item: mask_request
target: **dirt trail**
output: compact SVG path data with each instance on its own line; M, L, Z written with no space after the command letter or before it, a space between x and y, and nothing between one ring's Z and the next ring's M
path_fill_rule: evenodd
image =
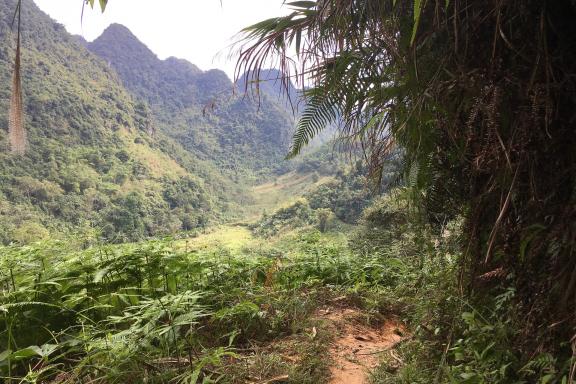
M332 322L339 332L330 349L330 354L334 363L331 369L332 377L329 384L368 384L369 372L378 366L380 357L403 339L405 331L402 325L395 321L388 321L374 327L367 325L362 319L362 314L359 310L351 308L337 308L329 307L318 311L317 316Z

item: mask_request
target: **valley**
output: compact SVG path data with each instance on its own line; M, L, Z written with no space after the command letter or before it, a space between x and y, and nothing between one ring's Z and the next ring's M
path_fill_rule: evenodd
M358 216L371 199L363 166L349 167L326 140L316 141L307 154L295 160L284 160L294 127L293 109L273 79L277 72L269 70L258 95L241 93L255 86L249 74L234 83L220 70L203 71L182 59L160 60L123 25L113 24L91 43L70 34L36 8L32 1L24 1L23 47L22 56L25 115L29 146L24 156L8 152L8 136L0 136L0 229L0 285L2 290L0 338L9 346L0 353L0 373L6 382L26 381L53 383L92 382L243 382L325 382L342 363L334 351L333 361L316 357L329 351L331 342L341 337L343 324L359 322L370 328L386 319L345 292L360 279L360 266L351 256L346 233L356 231ZM10 78L11 56L9 16L16 0L0 0L1 53L0 76ZM354 307L355 318L324 319L321 312ZM352 374L365 383L369 374L361 365L355 365ZM1 94L0 107L7 107L8 93ZM25 370L22 363L35 361L34 365ZM290 97L298 98L295 87Z
M128 2L120 0L77 0L78 10L62 0L0 0L0 384L576 384L576 205L574 131L576 104L575 1L469 1L344 0L220 2ZM235 67L199 68L222 34L242 22L228 49Z
M94 42L89 43L69 34L29 1L24 5L23 45L22 56L25 119L29 140L28 154L19 159L8 153L8 135L0 133L0 179L0 242L7 244L13 241L26 242L51 236L61 236L72 231L94 234L112 242L133 241L240 219L254 210L252 187L294 170L295 162L284 162L294 118L287 105L271 93L263 92L258 100L236 93L234 85L223 72L216 70L203 72L192 64L179 59L160 60L126 28L117 24L112 25ZM13 49L10 45L9 9L14 9L16 1L4 0L0 16L2 36L0 76L7 84L11 74ZM2 89L0 108L8 109L9 89Z

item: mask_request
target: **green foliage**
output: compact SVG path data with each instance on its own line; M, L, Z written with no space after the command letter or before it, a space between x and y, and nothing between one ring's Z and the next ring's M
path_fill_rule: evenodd
M47 239L49 236L49 232L40 224L33 222L26 222L16 229L14 231L12 235L15 241L19 243L24 245L43 240Z
M279 209L270 215L264 215L259 221L252 225L253 231L258 235L264 237L270 237L275 235L282 231L288 230L312 224L314 219L314 215L307 200L302 198L286 207Z
M365 229L354 243L356 248L363 253L379 252L387 248L392 240L401 236L404 231L409 227L411 223L418 220L409 214L409 203L407 190L397 189L391 193L380 197L374 200L372 204L363 211L360 221L366 229Z
M336 231L321 232L312 228L316 216L303 199L263 219L255 229L270 237L264 241L228 248L219 242L190 248L188 243L167 240L124 245L95 246L79 250L86 242L43 242L24 247L0 247L0 346L0 369L1 375L40 382L59 377L123 382L172 380L176 382L246 382L255 368L266 377L289 373L290 383L323 382L328 379L327 361L317 357L327 353L330 337L319 333L317 341L297 342L299 362L293 366L276 354L244 354L246 350L290 337L310 339L304 331L311 316L330 296L341 296L361 307L369 318L395 313L407 325L409 334L396 349L396 359L385 354L381 367L372 374L372 383L558 383L565 383L571 361L545 352L527 359L512 344L518 336L520 317L514 289L494 286L494 300L465 301L455 278L459 274L461 225L459 219L438 229L425 223L423 212L409 208L411 190L401 188L374 201L363 213L361 224L350 237ZM250 358L254 366L231 364L236 359Z
M324 208L319 208L321 209L316 210L316 214L318 221L318 228L322 233L326 232L329 228L331 216L332 216L332 212L328 209Z
M318 94L314 88L303 94L307 101L306 106L298 122L293 138L293 143L287 158L293 158L299 154L306 145L315 137L328 125L335 122L337 118L335 103L330 97L326 97L322 94Z
M485 303L478 309L468 305L468 310L461 313L461 335L455 340L454 344L449 350L447 355L449 364L445 370L445 375L451 382L476 383L496 382L501 383L567 383L571 360L562 361L548 353L544 352L531 356L527 359L521 355L517 349L513 347L514 340L519 337L521 319L517 318L519 312L514 300L516 293L514 288L508 288L495 295L491 302Z
M359 258L351 254L342 238L335 234L325 237L319 231L299 230L283 238L274 246L246 248L234 253L224 248L211 247L187 252L170 241L117 246L98 246L79 251L75 242L45 242L26 247L1 247L0 272L0 345L6 346L0 357L0 369L5 376L42 380L58 377L81 379L88 377L109 381L173 379L178 382L224 378L241 372L230 373L224 361L248 344L299 333L310 314L317 308L327 285L358 293L394 286L394 276L398 276L397 263L378 256ZM303 382L326 377L325 361L317 359L318 353L329 344L319 339L317 343L301 347L302 364L291 373L292 382ZM313 220L314 216L303 200L281 212L283 220ZM41 360L42 370L35 368Z
M232 253L226 249L208 248L201 252L179 252L170 241L117 246L101 246L79 251L74 243L46 242L26 247L3 247L0 262L0 344L5 348L0 357L0 371L3 377L36 377L38 381L59 377L81 379L90 377L108 381L128 381L173 379L177 382L200 382L208 377L216 380L225 373L225 360L248 343L298 333L307 317L317 307L322 285L335 283L352 286L363 276L362 264L348 254L344 244L337 245L332 239L324 240L315 232L298 234L281 246L289 255L269 248ZM303 353L308 369L320 371L320 362ZM301 380L312 377L311 371L298 373ZM43 370L35 369L41 361Z
M235 97L221 113L228 117L199 117L202 102L194 102L189 116L177 117L173 110L152 110L145 99L130 95L111 68L45 15L30 1L23 1L22 71L24 90L25 125L28 131L29 147L24 156L8 153L8 138L0 132L0 243L40 241L46 235L44 230L25 230L43 227L56 237L72 232L98 230L103 239L115 242L130 241L203 227L209 222L238 214L230 211L246 192L232 183L241 184L253 174L267 174L284 151L278 142L273 148L264 144L280 137L280 132L268 128L288 127L289 122L284 112L271 101L266 112L257 110L256 104ZM176 76L165 95L178 89L191 65L171 61L156 73L167 77ZM4 39L0 44L0 79L10 80L14 52L8 39ZM221 93L231 90L231 82L216 73L206 73L197 80L202 82L198 92L202 93L218 84ZM10 36L10 25L17 0L2 0L0 8L0 35ZM199 145L179 144L181 129L202 140ZM9 88L0 91L0 110L8 110ZM235 170L240 158L254 158L254 162ZM263 149L260 156L243 156L253 152L253 148ZM130 65L136 62L137 51L130 51ZM148 93L156 89L153 83L148 83ZM230 174L240 175L240 179L230 180ZM256 132L262 134L252 141Z
M351 241L351 247L360 255L388 255L389 268L397 273L393 282L386 282L394 289L385 291L387 296L394 298L398 309L414 330L413 339L401 345L395 353L396 358L389 356L372 375L372 384L406 383L566 383L571 360L545 353L525 357L516 341L520 336L523 325L515 290L509 286L513 276L506 277L506 284L494 285L491 280L497 279L501 271L484 274L483 283L492 285L491 296L470 299L463 295L457 284L457 276L460 272L462 227L461 219L450 222L438 229L429 225L423 212L410 205L412 201L410 189L398 189L375 200L363 213L361 222L363 227Z
M334 180L322 184L313 190L305 194L305 198L309 201L311 209L329 209L335 214L337 218L346 223L355 223L362 211L369 203L373 194L367 181L365 169L361 167L358 168L354 167L347 172L339 171L335 176Z
M563 352L562 342L573 338L576 316L569 303L576 299L576 265L574 261L575 186L574 129L576 52L573 48L576 8L573 1L544 2L537 0L502 2L417 1L325 0L290 3L292 13L260 22L243 29L238 68L255 72L267 62L280 62L283 79L307 79L305 101L309 102L294 136L293 155L323 128L338 123L340 139L352 146L360 146L376 180L380 177L386 155L399 146L405 155L405 171L414 202L433 225L438 227L462 215L467 223L462 285L468 285L469 293L490 296L491 291L476 283L484 271L502 268L513 276L518 300L527 319L524 333L535 335L514 340L524 346L525 357L541 352L543 346L550 353ZM291 58L295 48L299 54L298 61Z
M301 174L316 172L320 176L335 175L347 167L347 163L344 158L344 154L337 150L334 142L328 141L327 143L323 144L316 148L310 147L308 148L310 151L290 160L288 163L295 170Z
M287 150L287 145L293 122L291 110L284 105L271 85L264 86L257 100L242 94L232 94L235 86L221 70L202 71L194 65L184 60L172 58L161 60L141 42L125 26L114 24L105 30L101 36L87 45L89 50L109 63L119 76L128 90L150 107L146 114L153 114L155 126L199 158L207 160L226 176L244 181L261 180L273 173L280 173L286 165L281 162ZM239 80L238 86L242 92L244 80Z

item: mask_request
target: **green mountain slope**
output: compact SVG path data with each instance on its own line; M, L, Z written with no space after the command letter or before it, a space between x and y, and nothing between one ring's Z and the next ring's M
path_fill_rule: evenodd
M8 149L6 112L0 114L0 242L19 240L23 242L50 232L70 233L70 229L100 232L107 240L122 241L202 226L209 220L218 219L240 190L220 174L213 164L187 151L176 141L159 129L146 103L137 101L125 90L113 69L86 49L80 42L38 9L31 0L25 0L22 12L22 62L26 128L29 136L29 149L25 156L12 155ZM9 86L15 51L14 36L9 28L17 0L0 0L0 83L0 111L7 111L10 94Z
M185 60L173 58L160 60L123 25L113 24L107 28L99 38L87 45L90 50L105 60L119 75L124 85L140 100L148 104L161 130L179 142L188 150L203 159L211 161L238 181L242 180L259 179L283 168L282 160L287 151L293 125L291 113L281 101L271 94L262 93L258 101L239 92L233 92L235 86L221 70L212 70L204 72Z

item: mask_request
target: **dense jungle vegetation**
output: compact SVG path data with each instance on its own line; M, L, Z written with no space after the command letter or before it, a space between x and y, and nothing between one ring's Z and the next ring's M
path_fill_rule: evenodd
M0 377L5 383L299 383L361 384L422 383L504 383L567 384L576 382L576 185L576 34L574 1L504 0L323 0L286 2L291 13L246 27L239 36L236 81L217 70L203 71L181 58L160 59L123 26L114 23L93 43L71 35L39 10L31 0L0 0L0 76L8 86L0 89L0 123L10 129L0 132ZM85 5L104 10L108 1L86 0Z

